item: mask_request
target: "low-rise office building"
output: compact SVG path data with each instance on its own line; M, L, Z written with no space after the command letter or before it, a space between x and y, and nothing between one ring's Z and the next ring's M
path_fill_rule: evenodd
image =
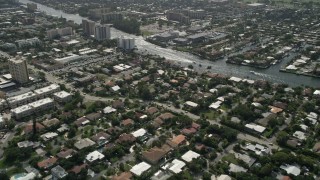
M37 94L33 92L29 92L19 95L7 98L7 100L9 107L14 108L31 102L35 101L37 98Z
M60 90L60 86L56 84L51 84L51 85L38 89L34 90L34 91L37 95L39 98L43 98L48 96L54 93L59 91Z
M52 109L54 106L54 101L50 98L45 98L22 106L16 107L18 108L11 109L11 115L17 119L21 119L22 118L30 115L37 112L49 109Z
M57 92L53 94L54 101L55 99L56 101L61 103L63 102L67 102L71 100L72 99L72 95L69 93L65 91L59 91L61 92Z

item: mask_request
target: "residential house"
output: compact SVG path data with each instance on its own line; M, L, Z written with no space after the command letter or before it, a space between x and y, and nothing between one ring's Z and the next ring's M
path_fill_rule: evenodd
M123 172L119 175L116 175L111 178L111 180L131 180L132 178L132 173L130 172Z
M172 147L173 148L175 148L181 145L186 143L186 136L182 135L179 135L175 137L170 140L168 140L166 141L168 145Z
M74 122L75 125L79 127L82 126L86 125L87 124L91 122L84 116L79 118Z
M196 158L200 157L200 154L197 153L193 151L189 150L189 151L185 153L185 154L181 156L181 159L185 161L186 162L190 162L194 159L198 159Z
M320 142L318 142L313 146L312 150L317 153L319 154L320 152Z
M98 151L96 150L90 153L86 156L86 161L87 161L91 163L97 160L102 160L105 156L101 153Z
M71 149L62 149L59 153L55 154L58 155L56 156L62 159L67 159L73 156L76 152L75 150Z
M154 147L146 151L143 151L142 154L142 158L147 162L153 165L158 164L161 160L162 162L163 158L167 155L167 153L171 151L171 147L169 145L165 144L160 148L156 147Z
M47 119L42 122L43 125L47 127L50 127L59 125L60 122L59 119L55 118L51 119Z
M128 134L124 133L120 135L116 141L116 143L121 143L119 144L124 143L130 143L130 144L135 142L136 140L136 139L132 134Z
M133 125L134 123L135 122L131 119L130 118L123 120L120 124L122 125L120 126L128 127Z
M41 169L47 169L54 165L57 161L58 159L55 157L50 157L52 158L48 158L44 160L37 163L37 166Z
M52 180L56 180L65 178L68 174L65 170L66 169L64 169L59 165L51 169Z
M151 107L147 109L146 112L147 114L152 115L158 112L159 110L155 107Z
M116 109L120 109L124 108L124 102L121 101L121 100L117 100L112 103L112 107Z
M301 171L300 167L294 165L290 165L286 164L287 165L281 165L280 168L281 169L285 170L287 173L288 174L290 174L296 176L300 175Z
M24 128L24 130L23 130L25 134L28 134L33 133L33 123L31 123L27 124ZM36 123L36 128L37 132L44 130L45 128L43 125L37 122Z
M76 173L74 174L78 174L84 169L86 169L87 165L88 164L84 164L80 165L78 167L78 165L73 167L70 171L71 172Z
M161 167L162 169L167 170L168 170L173 173L177 174L181 172L182 172L183 168L187 165L182 161L177 159L175 159L170 163L168 163Z
M140 176L145 172L149 170L151 167L152 166L147 163L143 162L142 162L138 164L137 164L130 169L130 172L134 174L134 175L139 177Z
M96 134L91 137L92 140L98 144L98 146L105 145L107 143L108 143L109 138L110 140L110 135L104 132L100 132Z
M103 117L101 113L91 113L89 114L88 114L84 117L87 119L91 121L94 121L99 119Z
M82 150L81 149L95 145L96 143L88 138L84 138L86 139L81 139L74 144L74 145L78 150Z

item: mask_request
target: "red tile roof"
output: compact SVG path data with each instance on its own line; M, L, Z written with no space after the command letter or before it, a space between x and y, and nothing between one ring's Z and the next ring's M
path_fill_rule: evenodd
M49 158L39 162L37 164L39 168L43 168L45 169L50 167L56 163L58 159L55 157L51 157L53 158Z
M27 124L24 128L24 133L27 134L32 133L33 129L33 123L29 123L31 124ZM37 122L36 123L36 127L37 131L40 131L44 129L45 127L41 124Z
M113 176L112 180L130 180L132 177L132 173L130 172L123 172L118 176Z
M80 173L82 169L86 168L87 166L87 164L83 164L79 166L74 166L70 171L70 172L74 172L76 174Z

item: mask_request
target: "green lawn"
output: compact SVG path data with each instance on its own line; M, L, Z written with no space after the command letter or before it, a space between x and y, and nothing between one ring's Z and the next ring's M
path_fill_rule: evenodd
M227 161L234 164L238 164L237 160L233 154L229 154L225 156L222 158L223 161Z
M154 33L147 31L142 31L141 34L142 32L142 36L149 36L154 34Z
M205 118L213 120L218 117L219 114L217 114L219 113L213 110L208 110L210 111L200 113L202 114L206 117Z
M270 1L275 1L277 3L282 3L282 2L286 3L290 3L293 1L291 0L272 0ZM247 3L255 3L259 2L259 0L240 0ZM297 2L318 2L318 0L300 0Z
M4 164L4 160L1 160L0 163L0 169L6 168L7 167L5 163Z
M15 167L7 171L7 175L10 177L14 175L15 174L21 173L25 172L23 168L19 168Z

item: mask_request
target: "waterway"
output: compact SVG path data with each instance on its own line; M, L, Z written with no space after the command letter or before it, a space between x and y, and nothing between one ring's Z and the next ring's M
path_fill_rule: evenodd
M294 53L290 53L289 57L287 57L281 62L266 69L260 69L252 67L229 64L224 61L227 59L219 60L214 62L202 59L199 57L188 53L176 51L169 49L160 47L145 41L143 37L125 33L116 29L112 28L111 34L114 39L120 36L127 36L132 37L136 39L136 45L139 52L153 54L158 55L174 62L183 66L191 64L199 71L209 71L215 73L219 73L231 76L234 76L242 78L255 79L261 79L266 80L277 83L283 83L287 84L291 86L297 86L301 85L313 87L320 88L320 79L318 78L311 77L282 72L278 71L296 54ZM66 18L68 20L72 20L76 23L80 24L83 19L87 19L77 14L68 14L60 10L56 10L47 6L37 3L36 3L39 11L44 12L49 15ZM25 0L20 0L20 2L24 4L30 3L33 1ZM258 72L255 75L249 72L252 71ZM208 66L212 66L210 70L207 69ZM201 67L198 65L201 64Z

